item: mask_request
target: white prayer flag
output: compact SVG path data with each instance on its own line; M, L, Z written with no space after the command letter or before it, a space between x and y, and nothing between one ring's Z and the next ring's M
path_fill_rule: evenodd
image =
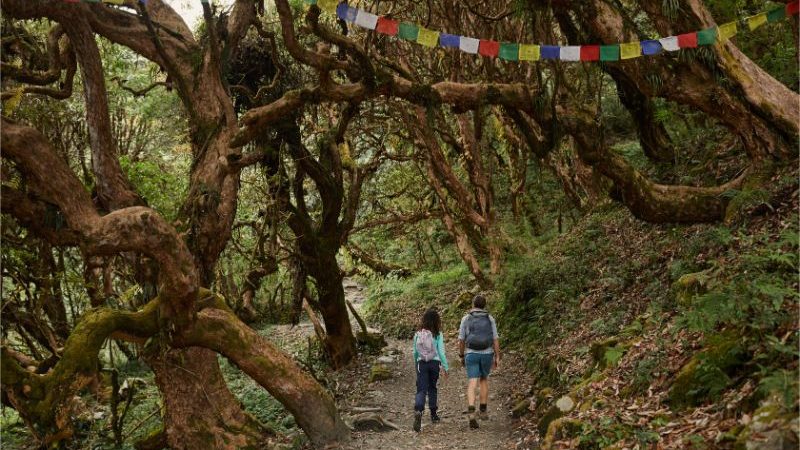
M460 38L459 47L461 51L468 53L475 54L478 52L479 44L479 39L461 36Z
M678 38L675 36L672 36L659 39L663 49L667 51L676 51L681 49L678 42Z
M359 9L356 17L355 24L359 26L368 29L373 30L377 27L378 16L370 13L366 11Z
M580 61L580 52L581 46L562 46L560 50L560 59L566 61Z

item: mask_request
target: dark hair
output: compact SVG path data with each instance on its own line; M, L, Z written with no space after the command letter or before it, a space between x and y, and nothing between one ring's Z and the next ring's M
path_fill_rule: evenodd
M420 328L429 330L434 337L438 336L440 334L441 326L441 320L440 316L438 312L435 308L430 308L426 310L422 316L421 321Z
M479 294L477 294L473 299L473 305L475 308L484 309L486 306L486 299L483 295Z

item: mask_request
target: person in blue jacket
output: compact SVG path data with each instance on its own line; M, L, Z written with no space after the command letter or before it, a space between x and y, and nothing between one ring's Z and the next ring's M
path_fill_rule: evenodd
M446 376L449 370L441 327L441 319L436 309L432 308L425 311L422 317L419 329L414 335L413 346L413 354L417 376L417 389L414 408L415 414L413 429L419 433L421 427L421 421L427 396L432 423L439 422L437 396L437 387L440 371Z

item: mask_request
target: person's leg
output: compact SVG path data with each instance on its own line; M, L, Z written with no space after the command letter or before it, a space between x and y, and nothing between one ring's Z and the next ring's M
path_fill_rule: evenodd
M480 375L480 355L472 353L468 353L465 358L465 363L468 381L467 394L469 421L470 428L478 428L478 424L476 416L475 403L476 398L475 391L478 386Z
M428 402L432 420L438 420L438 384L440 363L437 361L432 361L429 368L428 397Z
M415 398L414 414L413 430L419 432L421 428L421 420L424 408L427 389L427 379L428 379L425 363L419 360L414 367L417 369L417 390Z
M480 375L479 388L480 393L479 400L480 401L479 410L481 418L485 419L487 416L487 407L489 392L489 387L488 378L491 370L493 359L493 355L489 354L481 355L481 371Z

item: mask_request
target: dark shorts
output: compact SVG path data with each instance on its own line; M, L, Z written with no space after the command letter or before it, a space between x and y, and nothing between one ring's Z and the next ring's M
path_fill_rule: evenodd
M467 353L465 356L465 365L467 373L467 378L471 379L476 378L487 378L490 374L493 363L494 354L492 353L485 354L473 353Z

